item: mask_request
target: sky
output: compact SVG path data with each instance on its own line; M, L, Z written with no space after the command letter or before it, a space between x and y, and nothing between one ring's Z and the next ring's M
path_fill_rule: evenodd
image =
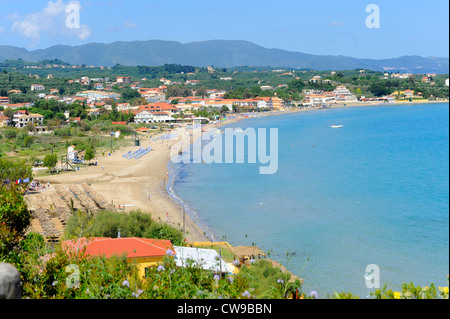
M55 0L49 1L33 0L0 0L0 45L9 45L33 50L46 48L56 44L77 45L89 43L110 43L115 41L154 40L168 40L182 43L211 40L246 40L267 48L273 48L319 55L338 55L374 59L392 58L409 55L449 57L449 0L341 0L288 0L269 1L265 0L169 0Z

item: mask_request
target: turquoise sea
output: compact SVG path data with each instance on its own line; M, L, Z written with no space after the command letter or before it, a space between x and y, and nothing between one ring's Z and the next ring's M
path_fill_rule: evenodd
M168 189L172 194L215 240L225 240L234 246L255 244L304 280L304 292L317 291L321 299L336 292L349 291L365 299L373 289L366 288L366 267L371 264L379 266L381 284L398 291L402 282L412 282L425 286L433 282L438 286L446 286L449 272L449 104L426 104L422 105L395 105L340 108L314 110L292 114L247 119L227 126L237 128L278 128L279 142L279 169L275 175L259 175L260 164L170 164L171 178ZM329 128L334 124L345 125L340 129Z

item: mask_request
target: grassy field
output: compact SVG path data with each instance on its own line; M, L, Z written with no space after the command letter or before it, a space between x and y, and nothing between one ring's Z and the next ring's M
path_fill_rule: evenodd
M74 136L64 136L46 135L34 136L31 144L24 145L23 140L19 132L14 138L8 138L0 131L2 137L0 140L0 156L5 159L16 162L20 160L25 160L32 165L36 161L42 161L46 155L53 154L57 154L59 161L62 155L67 155L68 147L73 145L77 151L81 152L90 147L94 149L96 157L108 154L111 150L111 137L108 135L88 132ZM113 139L112 148L114 150L124 147L133 145L134 141L134 136L123 136Z

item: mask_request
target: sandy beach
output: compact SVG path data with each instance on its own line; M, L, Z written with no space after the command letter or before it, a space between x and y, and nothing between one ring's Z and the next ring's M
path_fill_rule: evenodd
M168 179L168 163L170 159L170 147L177 143L179 139L150 141L150 135L140 135L141 146L131 146L116 150L112 154L97 157L91 162L97 162L97 166L80 166L80 169L74 172L65 172L39 179L45 184L50 183L50 188L41 194L49 196L56 193L55 189L58 185L67 188L73 185L89 184L92 189L99 194L109 203L116 208L121 207L123 212L138 210L151 214L153 219L168 223L181 230L185 224L187 242L210 241L203 229L192 220L188 214L184 214L182 209L170 196L165 189ZM134 152L141 148L146 148L152 146L152 151L139 159L127 159L122 156L129 151ZM208 130L240 120L241 118L237 117L233 119L215 124L205 125L203 129ZM173 131L175 133L186 129L180 128ZM153 136L152 138L168 133L164 132Z

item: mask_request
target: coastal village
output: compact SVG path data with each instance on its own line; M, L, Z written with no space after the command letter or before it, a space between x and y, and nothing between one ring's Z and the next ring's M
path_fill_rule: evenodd
M144 78L134 82L131 76L119 76L112 80L108 78L91 78L84 76L67 80L69 84L77 83L93 89L82 90L73 95L64 95L55 87L48 87L38 82L30 86L29 91L36 95L36 101L48 101L52 100L69 105L77 104L83 106L89 118L94 119L104 113L113 111L127 115L128 121L113 122L116 126L133 124L137 135L134 137L136 144L128 152L141 145L140 139L149 139L147 135L154 124L164 125L169 132L178 127L186 127L193 123L217 125L216 123L225 124L227 120L267 113L273 114L299 110L327 108L346 106L390 104L410 102L427 102L422 93L411 90L396 91L389 95L374 97L357 96L355 92L344 85L336 85L334 90L305 89L302 93L303 99L299 101L285 100L274 95L239 99L225 98L228 90L218 89L205 89L199 80L188 80L184 83L173 81L165 77L159 79L160 85L156 87L144 87L142 83L148 79ZM48 241L57 242L70 214L71 206L81 210L117 208L106 200L86 182L87 178L77 181L78 185L56 185L52 191L34 196L31 205L35 211L44 211L48 216L35 219L33 224L39 233L45 233ZM14 127L18 129L26 129L30 136L53 135L53 127L46 125L48 121L45 114L32 113L27 110L33 107L35 102L10 104L10 96L23 94L18 88L7 91L8 95L0 97L0 128ZM58 171L77 171L84 162L85 151L77 151L74 146L68 145L67 153L62 160ZM168 89L172 86L188 86L192 88L192 96L167 96ZM138 92L139 104L134 101L124 101L114 88L125 88ZM83 118L71 116L69 111L65 111L59 127L67 126L81 122ZM329 78L337 75L333 70L327 77L317 75L310 78L308 82L314 84L332 84ZM414 75L406 73L380 73L381 80L396 79L409 79ZM213 117L199 117L195 115L201 109L217 110ZM421 77L421 82L432 86L436 74L428 74ZM66 68L81 68L77 66L55 65L46 65L47 70ZM273 73L295 76L295 73L273 69ZM114 138L120 137L120 129L111 133L111 148ZM274 91L276 87L261 85L261 91ZM220 81L231 81L233 77L221 77ZM171 140L166 140L164 146L170 148ZM358 76L365 76L365 70L360 70ZM29 76L39 81L39 76L30 74ZM215 73L214 69L210 66L207 73ZM50 80L55 77L49 73L46 78ZM44 231L41 224L51 226ZM98 153L95 162L102 162ZM277 87L285 88L289 84L281 84ZM74 203L68 202L71 197L76 198ZM445 86L449 86L449 80L445 79ZM52 218L48 217L50 206ZM26 66L31 70L38 67ZM167 134L166 130L159 135ZM110 149L109 157L113 156ZM188 76L196 74L191 72ZM164 174L166 169L162 168Z
M339 106L347 106L364 104L393 103L417 100L424 102L429 100L423 97L423 93L408 89L396 91L388 95L377 97L358 96L344 85L337 85L335 89L331 91L312 89L303 90L303 99L298 101L287 101L276 96L268 97L257 97L242 99L230 99L224 98L228 91L217 89L197 89L201 84L199 80L188 80L184 83L161 78L159 87L143 87L142 81L132 81L131 77L121 76L112 81L108 78L90 78L85 76L78 79L68 80L69 84L80 83L84 86L90 86L94 89L81 91L71 96L60 94L58 88L50 88L38 83L31 85L30 91L35 93L38 100L54 100L68 104L77 103L85 105L87 113L93 119L105 110L110 111L114 108L119 112L131 114L133 118L131 123L141 124L162 123L176 123L194 117L193 112L207 108L212 108L229 113L234 113L237 108L242 108L249 112L272 111L284 111L296 108L315 108ZM51 134L51 130L44 126L44 114L28 114L27 109L33 106L34 102L22 103L11 103L8 96L0 96L0 127L13 126L20 128L25 127L29 122L34 124L35 128L32 134ZM127 87L136 91L147 104L135 105L129 102L116 103L122 96L113 90L114 86ZM184 85L192 87L193 96L174 96L166 97L167 88L174 85ZM394 79L409 79L414 75L396 73L390 74L384 73L381 80ZM315 76L308 81L312 83L329 84L331 80ZM428 74L421 78L421 82L434 85L433 78L437 74ZM66 123L80 121L80 117L71 117L68 111L64 113ZM14 118L9 118L3 113L7 108L14 111ZM21 90L13 89L8 91L9 96L22 94ZM259 88L263 91L276 90L272 86L263 85ZM449 87L449 79L445 79L445 86ZM220 80L227 81L233 79L224 77ZM289 84L281 84L277 87L287 87ZM336 72L332 71L329 76L335 76ZM46 79L52 79L53 75L49 74ZM364 74L364 70L360 70L360 74Z
M80 151L73 145L67 145L67 153L62 156L50 174L39 164L32 169L36 180L7 181L27 185L25 200L32 215L32 221L27 233L39 233L49 245L61 244L67 252L85 250L88 255L110 258L114 255L126 254L128 262L137 264L141 278L145 278L149 269L162 264L168 255L172 256L179 267L184 267L193 261L205 269L228 276L236 276L241 266L266 258L275 267L287 273L287 269L278 262L269 258L267 252L254 245L233 247L226 241L214 240L207 236L205 230L176 203L171 200L166 190L168 175L167 166L170 150L176 141L173 137L193 124L204 125L204 129L216 128L241 118L269 114L280 114L305 110L350 106L394 104L399 103L428 102L423 93L408 89L396 91L391 94L377 97L357 96L356 89L337 84L333 90L306 89L301 92L303 98L298 101L281 99L277 94L240 99L226 98L228 91L221 89L205 89L199 80L187 80L183 83L160 77L160 85L156 87L143 87L144 78L134 82L130 76L119 76L114 79L82 77L68 80L69 84L77 83L93 89L81 90L73 95L65 95L56 87L49 87L38 82L38 76L28 90L36 95L36 101L55 101L69 105L77 104L83 106L88 118L94 119L109 111L127 115L127 121L111 122L118 128L114 131L105 133L111 136L111 149L85 161L87 150ZM69 220L75 211L96 212L105 210L125 213L134 210L149 211L158 220L181 230L185 237L185 246L174 245L170 240L127 237L118 232L115 237L89 238L81 236L76 240L67 240L63 237ZM54 136L55 126L50 126L45 114L29 112L36 102L10 103L10 96L23 94L18 88L7 91L8 95L0 97L0 128L26 130L29 136ZM133 125L134 136L127 137L134 142L113 150L113 141L120 137L122 127ZM70 111L65 111L57 129L72 126L82 122L81 116L71 116ZM192 87L192 96L167 96L168 90L173 85ZM114 87L127 88L139 93L139 100L124 101ZM330 84L331 80L315 75L307 82L317 84ZM386 74L382 78L408 79L412 74ZM422 83L433 85L434 73L422 77ZM276 87L261 84L260 91L274 91ZM198 115L201 110L216 110L208 117ZM290 273L290 282L303 281ZM231 77L222 77L220 81L231 81ZM280 84L278 88L284 88L289 84ZM329 76L335 76L337 72L331 72ZM54 78L50 73L46 79Z

